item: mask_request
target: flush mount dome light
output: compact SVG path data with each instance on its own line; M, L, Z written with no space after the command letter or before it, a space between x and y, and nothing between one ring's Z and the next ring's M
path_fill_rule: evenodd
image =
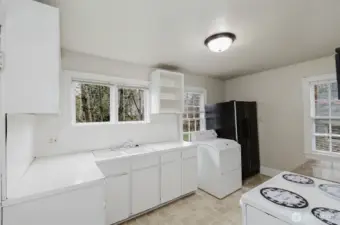
M213 52L222 52L228 49L234 41L236 39L236 35L232 33L226 32L222 33L218 33L210 36L205 40L204 44Z

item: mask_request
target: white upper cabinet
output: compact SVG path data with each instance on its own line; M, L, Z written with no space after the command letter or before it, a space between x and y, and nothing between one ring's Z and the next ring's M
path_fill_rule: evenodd
M151 114L168 113L182 113L184 105L183 101L184 97L184 75L180 73L163 70L156 70L151 73L150 77L151 81Z
M5 2L5 11L6 17L3 29L4 33L4 67L2 75L3 79L4 109L6 113L30 113L53 114L59 112L59 84L60 62L60 39L59 16L59 9L44 4L29 0L11 0Z
M3 25L5 17L5 12L4 7L5 9L3 2L2 4L2 0L0 0L0 25Z

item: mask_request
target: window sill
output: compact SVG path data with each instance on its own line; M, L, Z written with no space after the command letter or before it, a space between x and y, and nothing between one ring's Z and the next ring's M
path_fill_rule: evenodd
M120 121L122 122L113 123L117 125L124 124L149 124L152 122L148 121Z
M330 161L334 161L339 162L340 160L340 154L325 153L321 152L305 152L305 154L306 158L310 159L323 160Z
M104 125L102 126L113 125L117 125L132 124L130 125L137 124L149 124L152 122L150 121L126 121L124 122L115 122L117 123L109 122L101 122L85 123L72 123L72 126L77 127L95 126L99 126Z

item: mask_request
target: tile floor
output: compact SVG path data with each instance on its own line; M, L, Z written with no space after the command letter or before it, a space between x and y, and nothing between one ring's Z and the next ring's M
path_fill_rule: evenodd
M242 189L221 200L219 200L202 191L198 190L196 194L177 201L173 203L139 217L138 217L123 224L124 225L196 225L242 225L241 216L241 210L239 205L239 201L242 194L254 187L264 182L270 178L262 175L257 175L246 181Z

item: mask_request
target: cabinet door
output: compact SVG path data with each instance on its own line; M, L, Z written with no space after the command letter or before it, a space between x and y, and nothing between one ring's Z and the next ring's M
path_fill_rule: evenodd
M134 171L132 173L132 214L137 214L144 211L154 207L160 204L160 179L159 166L145 169Z
M6 113L59 113L59 83L60 61L60 43L59 20L59 9L31 0L11 0L5 2L6 12L6 16L4 28L4 55L5 61L3 73L4 103L4 109Z
M197 190L197 157L191 157L193 158L183 159L182 164L182 194L187 194L189 193Z
M87 225L105 225L105 212L104 184L88 188L71 191L63 194L53 196L21 203L3 208L3 224L8 225Z
M112 224L125 219L129 217L130 213L130 188L129 175L122 175L124 176L111 177L106 180L106 212L107 224Z
M161 172L161 203L164 203L172 200L180 196L181 194L181 162L179 159L178 161L168 162L162 165Z

